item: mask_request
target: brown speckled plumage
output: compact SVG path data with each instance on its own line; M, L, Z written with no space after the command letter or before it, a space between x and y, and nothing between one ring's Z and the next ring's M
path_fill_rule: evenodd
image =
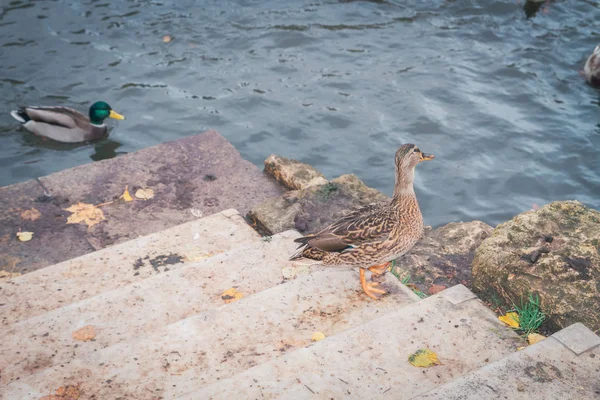
M393 199L387 205L371 205L361 208L338 220L317 233L296 239L301 245L291 259L306 258L319 261L325 265L345 265L365 268L390 261L400 256L413 247L423 234L423 218L413 188L414 168L420 161L432 159L433 155L424 155L414 144L405 144L396 151L396 181Z

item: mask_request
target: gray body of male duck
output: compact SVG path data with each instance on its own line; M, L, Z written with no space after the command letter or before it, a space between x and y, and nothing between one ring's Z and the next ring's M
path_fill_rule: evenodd
M422 153L414 144L404 144L397 150L395 158L396 178L393 198L390 203L379 205L370 205L363 207L336 221L319 232L296 239L300 246L295 254L289 259L310 259L327 266L343 265L360 268L360 279L363 290L370 298L377 299L376 294L385 294L384 290L377 288L377 282L366 283L365 268L377 276L386 272L390 262L410 250L423 234L423 219L413 187L414 173L415 166L421 162L433 159L435 155Z
M93 104L89 110L89 118L78 111L72 108L60 106L50 107L25 106L10 112L14 119L22 123L23 127L36 135L45 137L59 142L70 143L76 143L89 141L98 139L106 135L107 127L103 121L107 118L122 120L126 118L116 112L105 102L100 101Z

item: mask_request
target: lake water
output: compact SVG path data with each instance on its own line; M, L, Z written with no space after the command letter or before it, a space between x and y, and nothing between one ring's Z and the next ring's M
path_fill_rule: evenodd
M92 161L108 158L214 128L232 142L245 158L260 166L268 154L275 153L310 163L330 177L353 172L371 186L391 195L394 181L393 158L398 145L411 141L437 159L417 166L416 189L426 223L436 225L452 221L480 219L494 225L538 205L561 199L577 199L600 210L600 91L587 86L578 74L587 56L600 41L600 2L588 0L546 2L433 0L429 1L248 1L134 0L64 1L0 1L0 187ZM69 105L85 112L95 100L105 100L128 120L111 122L111 138L95 143L76 146L45 142L23 130L8 114L17 105ZM165 34L173 38L168 44L163 41Z

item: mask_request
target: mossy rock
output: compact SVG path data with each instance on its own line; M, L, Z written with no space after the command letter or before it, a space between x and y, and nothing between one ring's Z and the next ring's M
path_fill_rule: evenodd
M256 207L249 212L248 217L260 233L267 235L272 235L288 229L295 229L302 233L308 233L315 232L345 215L352 210L365 205L382 201L391 201L388 197L376 190L367 186L355 175L343 175L331 181L320 185L310 186L304 189L287 192L282 197L270 199Z
M542 309L549 317L549 328L559 330L579 321L596 332L600 333L600 212L589 208L577 201L561 201L549 204L536 211L525 212L496 227L491 237L485 240L476 252L472 267L473 288L483 299L501 298L508 304L520 305L521 301L526 299L529 293L536 293L540 296Z

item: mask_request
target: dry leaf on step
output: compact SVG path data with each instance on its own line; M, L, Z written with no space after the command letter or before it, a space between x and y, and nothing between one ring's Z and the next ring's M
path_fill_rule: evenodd
M317 342L321 340L325 339L326 336L321 332L316 332L312 335L311 340Z
M92 204L88 204L80 202L64 210L74 213L67 218L67 224L74 224L82 222L86 224L90 227L106 219L105 218L103 211Z
M225 302L226 303L230 303L238 300L242 298L243 298L243 294L239 292L238 292L236 288L231 288L221 293L221 297Z
M417 367L421 367L425 368L430 367L434 365L441 365L442 363L438 360L437 354L428 349L420 349L413 354L409 356L408 360L410 364Z
M32 239L34 233L32 232L17 232L16 235L19 241L24 242L28 241Z
M513 328L519 328L519 315L515 312L509 312L503 316L499 316L498 319L502 322Z
M196 262L210 257L214 255L214 253L211 253L203 250L197 249L192 249L188 251L187 251L183 254L185 263L186 262Z
M20 215L22 219L27 220L34 221L40 218L41 217L41 213L36 209L34 208L30 208L32 209L22 211Z
M543 335L536 333L530 333L527 337L528 342L531 346L532 345L545 339L546 337Z
M78 400L82 394L79 388L79 385L69 385L63 386L58 388L55 395L48 395L40 398L40 400Z
M4 270L0 270L0 282L4 280L8 280L14 277L19 276L22 274L19 272L12 272Z
M430 295L434 295L446 289L446 285L432 284L428 291Z
M126 186L125 190L121 196L119 197L122 199L126 202L129 202L134 200L130 194L128 190L128 186Z
M91 340L95 338L96 334L94 327L91 325L87 325L80 329L72 332L72 335L73 339L81 341L87 341Z
M146 200L150 199L154 197L154 193L153 189L147 188L145 189L138 189L135 193L135 197L141 199Z

